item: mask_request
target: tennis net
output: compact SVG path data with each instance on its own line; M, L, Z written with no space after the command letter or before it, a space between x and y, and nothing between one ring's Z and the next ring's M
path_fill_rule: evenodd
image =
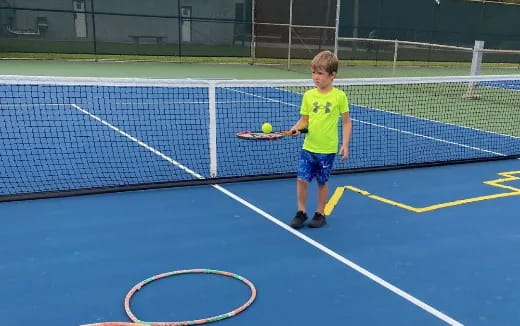
M310 80L279 80L249 81L227 80L190 80L0 76L0 201L185 185L295 176L302 137L287 137L278 141L253 141L238 139L235 135L238 131L258 130L263 122L270 122L277 131L290 128L299 117L299 108L302 94L313 86ZM353 129L349 161L336 160L334 173L435 165L459 162L513 158L520 157L520 76L504 76L392 78L336 80L335 85L346 92L349 98Z

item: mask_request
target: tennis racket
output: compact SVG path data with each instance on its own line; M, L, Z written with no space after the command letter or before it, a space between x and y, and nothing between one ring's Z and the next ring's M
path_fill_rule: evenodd
M243 131L245 132L240 132L236 133L236 136L241 139L250 140L279 140L287 136L291 136L291 132L289 131L282 131L278 132L264 133L260 131ZM307 133L308 129L307 128L299 129L300 133Z

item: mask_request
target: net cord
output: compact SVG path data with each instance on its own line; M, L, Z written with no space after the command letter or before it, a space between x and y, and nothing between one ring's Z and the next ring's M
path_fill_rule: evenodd
M95 78L63 77L19 76L5 75L0 75L0 85L54 85L58 86L62 85L83 86L118 86L141 87L195 87L208 88L211 83L218 87L290 87L294 86L309 87L314 87L312 80L308 79L272 80L203 80L181 79L158 79L136 78ZM416 84L447 83L456 83L490 81L511 81L520 80L520 75L490 75L480 76L408 77L368 78L335 79L335 85L341 86L397 85Z
M470 52L474 49L470 47L463 47L459 46L447 45L431 43L418 42L412 41L397 40L393 40L373 38L366 38L344 37L338 37L338 41L359 41L384 43L393 44L397 42L404 45L413 45L429 47L433 47L447 49L466 51Z

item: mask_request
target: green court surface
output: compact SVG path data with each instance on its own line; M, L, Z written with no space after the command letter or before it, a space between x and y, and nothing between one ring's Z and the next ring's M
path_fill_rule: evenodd
M7 75L63 76L94 77L143 77L166 78L187 78L264 79L296 79L305 78L309 75L291 71L275 69L268 66L253 66L246 63L239 64L227 63L220 64L216 63L182 63L160 62L130 62L100 61L96 62L71 60L41 60L20 59L16 60L0 60L0 74Z
M193 58L137 57L133 60L123 57L98 58L79 56L69 56L69 59L62 58L56 59L37 59L24 57L16 58L10 57L0 61L0 74L5 75L104 77L135 77L166 78L211 78L234 79L305 79L310 78L310 69L308 61L294 61L288 70L287 60L274 60L260 59L252 66L250 58ZM370 78L393 77L448 76L462 76L469 75L470 69L468 64L431 63L427 65L423 63L401 63L394 69L391 63L346 61L341 64L338 73L338 78ZM492 75L497 74L520 74L520 65L503 67L499 66L483 67L482 74Z

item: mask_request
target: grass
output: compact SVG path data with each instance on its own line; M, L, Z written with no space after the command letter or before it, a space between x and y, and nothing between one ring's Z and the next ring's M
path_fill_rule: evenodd
M126 52L138 51L134 44L100 44L98 47L101 54L77 53L23 52L0 52L0 59L23 60L58 60L94 62L152 62L175 63L218 64L232 64L243 65L252 64L305 74L309 73L310 59L291 59L289 68L287 59L275 58L258 58L252 59L249 55L248 48L224 46L218 47L213 46L209 47L207 53L229 53L229 49L238 49L240 56L189 56L189 52L199 53L204 50L202 45L185 48L183 56L173 55L165 55L129 54L125 55L113 54L103 54L103 52L113 51ZM340 60L339 78L409 77L428 76L469 75L471 63L467 62L449 62L399 61L394 69L392 61L372 60ZM481 74L520 74L520 64L504 63L483 63ZM158 45L152 45L150 52L155 53ZM146 52L146 46L139 45L139 51ZM77 49L84 52L92 52L92 49ZM68 43L63 45L70 49L71 45Z
M463 83L439 84L372 86L353 86L345 89L351 102L360 105L388 111L456 125L484 130L512 136L520 137L520 116L517 111L520 106L520 91L481 86L477 87L478 99L470 99L465 96L468 90L468 85Z
M516 137L520 137L520 115L517 110L520 106L520 91L482 86L477 86L476 92L479 96L475 99L466 98L469 86L465 83L433 83L429 84L410 84L347 86L335 85L345 91L351 104L419 118L497 133ZM288 91L302 94L307 88L296 88L288 87Z

